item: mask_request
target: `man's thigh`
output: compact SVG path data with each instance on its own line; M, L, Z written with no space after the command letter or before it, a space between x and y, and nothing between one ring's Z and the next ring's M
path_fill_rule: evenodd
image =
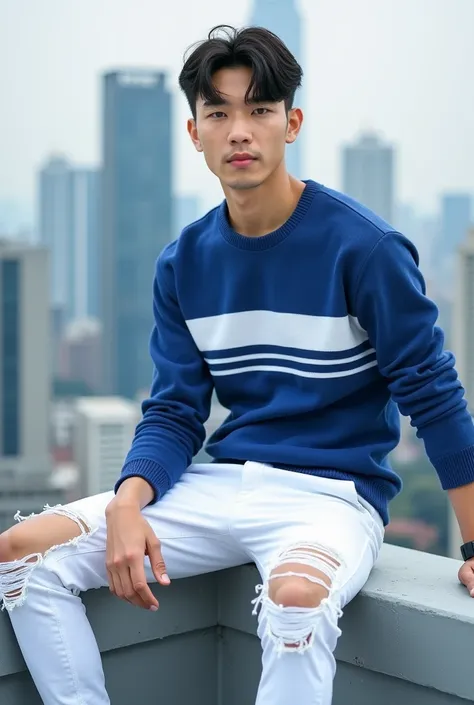
M230 534L229 524L240 483L241 466L233 465L202 464L190 466L175 486L158 502L143 509L142 513L161 542L161 549L169 577L173 579L205 573L245 563L249 560L248 555ZM70 545L60 546L50 554L50 563L66 577L66 582L82 591L107 585L107 575L105 565L106 540L107 536L105 514L106 507L115 495L112 491L71 502L65 508L70 515L78 517L88 530L81 540ZM148 558L144 557L148 582L155 582Z
M299 566L295 572L311 573L311 568L321 572L340 608L344 607L360 590L367 580L379 553L383 540L383 524L378 514L358 498L353 483L312 477L265 466L261 471L261 479L254 484L257 490L249 501L252 505L247 512L248 520L241 527L242 543L251 553L261 573L264 592L267 592L269 576L278 573L280 566Z

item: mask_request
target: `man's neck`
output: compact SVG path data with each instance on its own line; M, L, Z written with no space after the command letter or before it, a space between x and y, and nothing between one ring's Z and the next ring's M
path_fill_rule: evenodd
M265 235L276 230L286 222L293 212L305 187L304 183L291 176L286 172L280 174L276 174L261 185L253 189L244 190L224 189L229 213L230 222L235 231L249 237L256 237Z

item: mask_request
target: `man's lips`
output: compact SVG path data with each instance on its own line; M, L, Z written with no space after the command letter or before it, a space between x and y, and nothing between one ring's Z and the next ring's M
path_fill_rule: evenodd
M257 158L252 155L247 153L243 153L241 154L236 154L230 157L229 162L244 162L253 161Z
M245 167L249 165L256 160L256 157L246 153L236 154L229 159L229 163L236 167L241 167L241 168Z

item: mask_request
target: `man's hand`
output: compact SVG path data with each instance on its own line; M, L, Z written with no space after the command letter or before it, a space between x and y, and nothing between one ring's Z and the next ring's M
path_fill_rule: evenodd
M458 577L461 583L465 585L468 590L471 597L474 597L474 558L472 558L467 561L463 563L458 573Z
M166 568L161 552L160 541L155 535L150 525L142 515L140 505L135 502L122 500L117 495L110 503L106 509L107 531L106 564L110 590L120 598L144 609L155 611L159 608L158 602L147 583L144 566L144 556L148 555L154 575L158 583L166 586L170 584L170 580L166 573Z

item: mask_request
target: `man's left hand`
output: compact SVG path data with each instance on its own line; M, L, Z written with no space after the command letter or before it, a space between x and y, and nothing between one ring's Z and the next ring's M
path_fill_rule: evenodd
M463 563L458 573L458 577L461 583L465 585L471 597L474 597L474 558L472 558L467 561Z

